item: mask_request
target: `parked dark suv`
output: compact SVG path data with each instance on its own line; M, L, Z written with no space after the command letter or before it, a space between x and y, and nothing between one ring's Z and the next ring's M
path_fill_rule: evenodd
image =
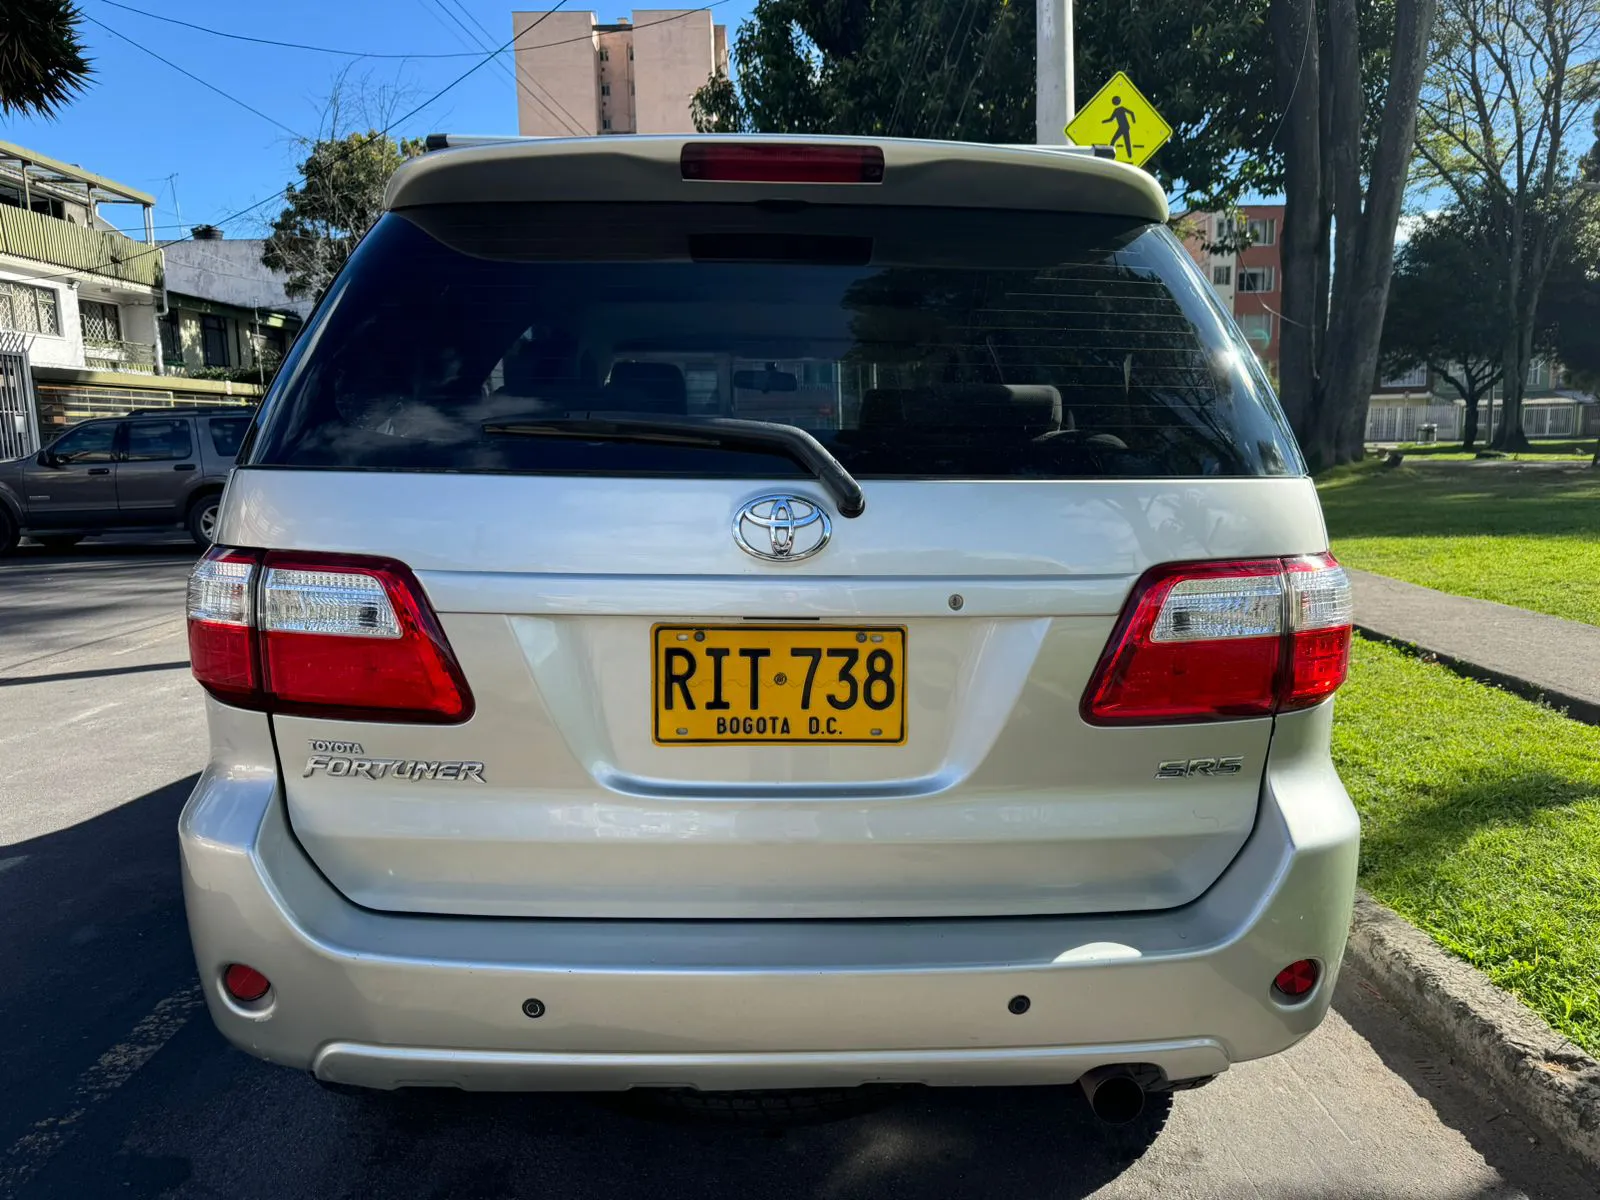
M115 530L178 526L185 527L200 546L211 544L221 493L253 414L237 407L138 410L124 417L90 420L74 426L34 456L0 463L0 554L12 549L22 535L56 548L69 547L88 535Z

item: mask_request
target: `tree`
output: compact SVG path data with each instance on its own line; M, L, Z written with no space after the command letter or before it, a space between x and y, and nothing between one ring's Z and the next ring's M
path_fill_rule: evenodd
M60 107L88 85L92 70L77 31L81 17L71 0L6 0L0 7L0 115L15 117L35 116L54 117Z
M299 179L284 190L285 206L273 223L261 257L266 267L288 274L285 290L291 298L320 298L361 238L380 216L387 182L403 161L424 152L422 139L392 139L382 130L392 123L387 118L401 100L394 90L356 91L356 100L348 101L347 77L341 76L335 83L325 109L320 136L300 141L306 156L299 166ZM355 116L373 127L342 132L353 104Z
M362 237L380 215L387 181L404 160L423 151L420 139L397 142L375 129L315 141L299 168L300 182L289 186L284 193L286 203L263 247L262 262L268 267L288 274L285 291L292 298L320 297Z
M1501 349L1506 318L1501 295L1501 280L1477 248L1470 215L1454 209L1430 216L1414 231L1396 257L1382 337L1381 362L1386 372L1398 373L1422 365L1452 384L1466 404L1462 449L1472 449L1477 439L1479 401L1495 387L1503 369Z
M1593 199L1580 185L1575 134L1593 118L1600 90L1600 10L1593 0L1444 0L1423 100L1418 145L1425 184L1446 187L1462 204L1479 203L1478 246L1500 275L1507 318L1503 338L1504 418L1493 444L1502 449L1521 449L1528 443L1522 428L1522 400L1528 370L1536 349L1542 292L1581 222L1593 213Z
M1539 328L1553 356L1561 363L1572 385L1592 393L1600 393L1600 218L1583 221L1571 240L1570 251L1553 267L1540 301Z
M1548 331L1553 352L1566 371L1571 382L1592 394L1600 394L1600 214L1591 209L1579 223L1571 240L1571 251L1554 267L1541 300L1540 323ZM1600 188L1600 109L1594 117L1595 143L1582 162L1582 184L1592 189ZM1600 446L1595 459L1600 466Z
M727 131L840 133L876 136L936 137L995 143L1031 143L1034 139L1034 6L1006 0L890 0L872 5L842 5L833 0L758 0L752 15L735 35L731 58L737 80L714 76L697 95L694 109L698 129ZM1118 69L1128 70L1175 129L1175 136L1149 165L1182 205L1210 210L1230 207L1245 193L1276 189L1282 164L1272 150L1273 106L1266 0L1144 0L1135 15L1119 0L1078 0L1076 15L1079 100Z
M1280 383L1282 401L1313 470L1359 458L1363 452L1366 415L1376 371L1393 261L1393 247L1415 131L1418 98L1435 0L1395 0L1392 8L1346 0L1272 0L1272 26L1279 95L1284 111L1280 147L1284 156L1286 208L1282 240L1283 296ZM1364 64L1363 50L1382 34L1381 69Z

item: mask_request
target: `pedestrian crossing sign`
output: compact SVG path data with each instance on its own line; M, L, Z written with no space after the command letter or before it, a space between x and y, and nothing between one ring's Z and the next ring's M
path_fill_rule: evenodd
M1173 130L1124 73L1118 71L1075 116L1064 131L1074 144L1081 146L1109 145L1115 149L1117 160L1140 167L1172 136Z

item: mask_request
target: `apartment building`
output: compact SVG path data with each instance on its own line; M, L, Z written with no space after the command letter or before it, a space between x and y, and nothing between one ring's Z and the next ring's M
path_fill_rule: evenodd
M153 195L29 148L0 140L0 458L28 455L61 428L92 416L122 413L134 408L221 402L248 403L261 395L261 387L229 380L185 379L175 375L163 354L162 322L170 315L165 258L153 225ZM117 226L142 225L142 240L125 236Z
M271 378L301 328L312 302L292 299L286 293L287 274L269 269L262 263L263 239L225 239L222 229L209 225L193 228L190 239L165 246L167 306L159 325L162 354L168 375L264 384Z
M1284 206L1280 205L1247 205L1233 213L1191 213L1185 218L1191 227L1185 245L1236 320L1270 374L1275 378L1280 354L1282 268L1279 242ZM1238 244L1242 239L1249 242L1243 250L1215 248Z
M708 9L686 10L634 10L632 17L607 24L597 22L595 13L564 10L513 12L519 131L522 135L556 137L693 132L692 97L714 74L728 70L727 27L714 24Z

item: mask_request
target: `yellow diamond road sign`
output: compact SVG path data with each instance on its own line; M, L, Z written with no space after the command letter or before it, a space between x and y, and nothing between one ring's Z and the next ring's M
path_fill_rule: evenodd
M1081 146L1110 145L1115 149L1117 160L1137 166L1143 164L1171 137L1173 130L1123 72L1118 72L1076 115L1064 131L1074 144Z

